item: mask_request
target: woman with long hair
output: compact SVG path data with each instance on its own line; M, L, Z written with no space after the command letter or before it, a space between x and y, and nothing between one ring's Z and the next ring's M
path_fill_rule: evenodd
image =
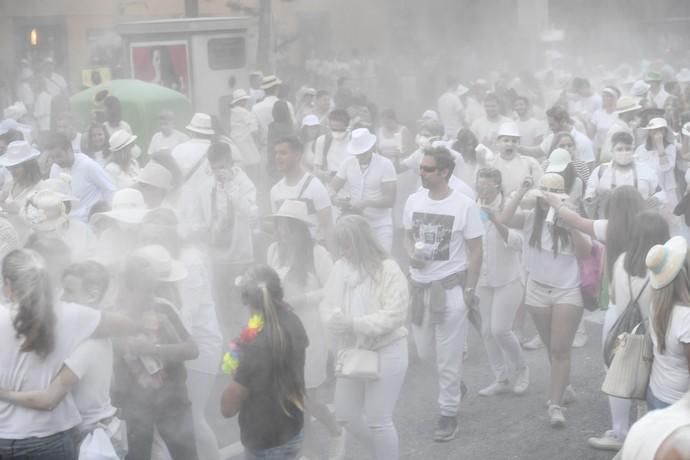
M137 137L126 131L120 129L110 136L109 142L110 154L104 168L110 177L113 183L117 189L130 188L135 185L140 172L140 168L138 163L133 156L133 151Z
M510 392L520 395L526 393L529 382L529 372L518 340L512 329L517 312L522 303L524 288L520 258L523 240L519 233L504 226L499 220L505 201L501 186L501 172L494 168L481 168L478 172L476 189L478 193L482 219L485 229L483 241L483 262L477 290L483 319L482 326L482 334L486 346L488 358L495 377L494 382L478 392L482 396L490 396Z
M10 176L10 180L6 180L0 192L0 206L7 214L9 219L19 233L25 233L24 230L28 230L26 225L24 213L25 204L35 190L42 177L38 159L40 152L24 141L16 141L9 144L6 153L0 157L0 165L8 169Z
M103 167L110 156L107 130L103 124L99 123L92 123L87 130L84 149L84 153L97 162Z
M336 247L340 255L334 266L324 291L324 299L321 305L322 317L334 337L338 350L361 348L377 352L379 361L379 378L372 380L337 376L335 392L335 408L337 420L353 435L366 446L376 460L388 459L395 460L399 458L399 440L392 416L406 373L408 363L407 332L405 326L409 297L406 277L395 262L380 245L367 221L362 216L346 215L339 220L335 232Z
M648 251L655 245L665 243L670 237L668 224L659 213L652 211L643 211L636 216L631 229L630 238L626 240L626 250L614 261L611 276L611 303L606 312L603 329L604 341L616 321L632 301L637 299L641 314L644 319L649 318L649 310L652 298L652 290L649 286L649 277L645 261ZM611 429L606 431L601 437L593 437L588 440L589 445L597 449L608 450L617 450L621 448L630 426L630 410L632 405L630 400L608 396L612 424Z
M649 327L653 348L654 356L647 395L647 403L650 410L662 409L681 399L690 389L690 257L688 253L687 241L682 237L675 236L663 245L654 246L649 252L646 258L646 264L650 271L650 285L653 290Z
M548 414L551 426L555 428L564 426L565 420L562 407L566 388L569 384L571 363L571 348L583 311L583 300L580 288L580 274L578 261L589 257L591 253L591 242L589 238L573 227L560 225L551 207L543 198L537 197L535 209L515 215L515 209L531 186L527 180L506 207L502 221L512 220L510 225L523 229L525 241L524 262L528 277L525 299L525 304L532 317L542 341L546 346L551 367L551 376L549 389ZM546 173L540 180L539 186L540 192L550 192L565 196L564 178L554 173Z
M319 311L319 305L323 297L323 289L329 277L333 264L331 256L323 246L316 244L309 230L308 211L305 203L294 200L286 200L275 215L276 241L270 245L267 251L267 262L280 276L286 300L300 319L309 337L309 346L306 351L305 373L306 401L306 414L314 417L326 427L331 437L330 454L334 456L344 448L343 431L326 405L319 400L318 388L325 383L327 376L328 345L323 323ZM307 421L305 428L305 444L309 442L310 425Z
M233 379L223 391L220 408L223 415L228 418L239 414L240 437L245 449L245 459L250 460L276 458L291 460L296 458L302 446L305 404L305 388L304 379L305 351L309 342L302 323L285 301L279 276L271 267L261 265L251 269L236 281L241 291L242 301L251 315L250 321L224 358L224 367L227 372L234 374Z
M564 131L566 132L559 132L554 134L553 141L549 151L552 152L558 148L566 150L570 155L573 167L578 176L585 184L589 178L591 172L587 164L583 161L577 158L577 146L575 138L570 132Z

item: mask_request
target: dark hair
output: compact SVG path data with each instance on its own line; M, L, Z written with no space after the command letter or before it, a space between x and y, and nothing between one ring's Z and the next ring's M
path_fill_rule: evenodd
M122 118L122 109L120 100L115 96L109 95L104 99L103 103L105 110L107 124L108 123L111 125L117 125L121 122Z
M8 283L18 307L13 323L17 339L23 338L20 350L24 352L34 352L43 357L47 356L53 351L55 344L55 327L57 320L54 310L54 304L53 291L50 274L42 257L34 251L23 249L18 249L9 253L2 261L2 272L3 280Z
M491 179L496 183L500 193L503 194L502 183L502 176L501 172L497 168L491 167L483 167L477 171L477 179L482 178Z
M335 109L330 112L328 116L329 120L334 121L339 121L343 122L347 126L350 122L350 117L347 111L343 109Z
M542 198L537 198L537 204L534 210L534 221L531 235L529 241L530 246L542 250L541 246L544 226L548 210L544 210L541 205ZM563 228L554 224L551 228L551 235L553 243L552 249L555 257L559 254L559 241L561 249L570 243L569 230Z
M577 173L574 166L572 162L567 164L565 169L558 174L562 176L564 180L564 191L568 194L570 194L575 184L577 177Z
M207 153L207 158L209 163L214 163L225 160L232 162L232 154L230 145L225 142L212 142L208 148Z
M634 145L634 140L633 135L629 133L624 131L620 131L613 134L611 138L611 146L614 146L615 144L622 143L628 145Z
M445 180L449 180L454 170L456 165L455 160L449 150L446 147L440 146L429 148L424 150L424 155L433 157L436 163L438 170L448 169L448 173Z
M552 143L551 144L549 153L556 149L561 141L564 137L569 137L572 141L574 147L576 148L577 144L574 136L570 132L566 131L561 131L554 134Z
M300 140L295 136L288 136L279 139L274 143L274 147L281 144L288 144L290 150L294 153L303 153L303 146Z
M46 135L44 142L44 149L47 150L54 149L58 148L67 151L72 151L72 146L71 142L66 135L61 133L51 132Z
M454 150L460 153L466 162L473 164L477 161L475 149L479 143L475 134L468 128L461 128L457 133L455 142L452 147ZM462 148L462 144L470 144L471 146L469 150Z
M286 233L289 237L289 241L281 241L281 238L277 239L278 258L282 266L289 266L289 270L285 276L285 282L290 281L301 288L305 287L310 272L315 274L314 259L314 241L307 225L303 222L297 219L276 217L281 223L287 227Z
M380 116L381 119L388 119L395 122L396 123L398 123L397 114L396 116L395 110L391 108L387 108L387 109L382 110Z
M278 274L271 268L265 265L260 265L251 269L242 277L241 288L241 295L243 303L262 314L265 324L261 336L265 336L271 351L268 366L270 370L271 386L275 389L279 404L284 413L289 416L288 404L292 404L300 410L304 411L304 381L303 370L291 365L292 361L288 358L293 344L291 339L283 328L278 317L278 310L291 308L283 301L283 291Z
M107 160L110 155L109 145L108 140L108 132L106 128L103 124L99 123L93 123L88 127L85 143L84 153L93 159L96 150L92 143L92 139L93 131L97 129L103 130L104 134L104 145L102 151L103 159Z
M559 105L554 105L546 111L546 116L556 120L561 123L571 123L572 121L568 112L565 108Z
M318 99L324 96L330 96L330 92L322 89L323 90L318 90L316 93L315 98Z
M77 278L81 281L83 288L90 290L95 289L98 294L98 301L102 300L108 288L109 282L109 274L106 268L100 263L93 261L84 261L86 262L74 263L67 267L63 273L63 280L68 276L72 276Z
M647 210L637 214L630 236L627 243L623 264L625 271L632 276L643 277L647 276L646 256L652 246L659 244L663 244L670 239L670 232L668 222L658 212Z
M615 188L611 194L611 196L607 203L605 214L608 221L606 233L606 266L608 275L611 276L613 265L619 256L624 252L631 239L632 230L636 222L636 216L645 209L645 202L641 194L635 187L628 185L623 185Z
M42 179L42 175L39 163L36 158L29 160L12 167L7 167L12 175L12 169L16 168L20 168L23 170L28 183L29 183L33 186L39 183Z
M273 121L280 123L292 123L292 118L288 104L284 100L279 100L274 103L272 110Z

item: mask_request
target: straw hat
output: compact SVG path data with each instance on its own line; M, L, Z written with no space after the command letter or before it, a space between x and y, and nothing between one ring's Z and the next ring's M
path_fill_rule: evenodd
M572 162L572 158L569 152L562 148L555 148L551 153L548 159L548 165L546 169L546 173L559 173L564 171L568 165Z
M33 148L27 141L15 141L10 143L7 147L6 153L0 157L0 166L10 167L18 165L39 157L40 153L37 149Z
M232 99L230 103L230 105L234 105L239 102L245 100L250 99L250 97L244 89L237 89L233 91L232 95Z
M309 114L304 117L302 121L302 127L308 126L309 127L319 126L320 125L320 121L318 117L317 116L313 114Z
M658 118L653 118L648 122L647 126L641 128L641 129L646 130L651 130L664 128L668 128L668 124L666 120L664 118L656 117Z
M134 143L137 138L138 137L125 130L120 129L115 131L109 138L109 148L111 152L115 152L121 150Z
M544 174L541 178L539 182L539 188L544 191L555 193L564 193L565 189L564 178L558 173L549 172Z
M312 224L309 218L307 206L305 202L297 200L285 200L282 204L277 212L272 217L280 217L298 220L304 223L308 226Z
M646 257L646 264L650 271L650 285L655 289L660 289L670 284L676 277L683 266L687 256L687 242L684 237L678 236L674 236L663 245L655 245L649 251Z
M133 256L142 258L151 264L158 281L167 282L175 282L183 280L188 277L188 271L184 264L177 260L173 259L168 250L162 246L158 245L148 245L140 248L133 252Z
M360 155L368 152L373 148L377 141L377 137L366 128L359 128L352 131L351 138L346 149L350 155Z
M497 135L497 138L502 136L509 137L520 137L520 134L518 126L515 122L505 122L500 125Z
M115 192L112 201L112 207L111 211L94 214L92 218L93 223L104 217L108 217L120 222L132 224L140 224L148 211L143 196L139 190L129 188L125 188Z
M35 231L42 232L48 232L55 231L61 227L68 219L63 198L61 194L48 190L39 190L29 197L25 206L25 212L27 220Z
M618 99L616 104L616 108L615 113L620 114L636 110L641 110L643 107L639 104L639 99L631 96L623 96Z
M191 132L210 136L216 134L213 128L211 116L205 113L195 113L189 123L186 127L187 130Z
M59 176L61 177L45 179L37 184L36 190L48 190L60 196L62 201L76 202L81 200L73 195L69 181L70 177L63 178L63 176Z
M172 174L166 168L155 161L149 161L144 168L142 168L137 178L137 182L149 185L159 189L168 190L172 189Z
M264 76L262 81L261 88L262 89L266 90L282 84L282 82L277 76L273 75L268 75L270 76Z

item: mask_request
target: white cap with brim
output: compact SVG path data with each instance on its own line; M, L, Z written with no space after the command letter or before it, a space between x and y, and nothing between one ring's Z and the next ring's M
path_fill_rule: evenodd
M501 124L497 133L497 137L520 137L519 126L514 122L506 122Z
M282 82L279 78L274 75L269 75L271 76L265 76L262 81L261 88L262 89L266 90L282 84Z
M27 141L14 141L8 145L5 153L0 158L0 166L8 167L15 166L39 157L40 153L37 149L33 148Z
M360 155L369 152L375 145L377 141L377 137L366 128L359 128L352 131L351 135L351 139L348 144L347 150L350 155Z
M687 255L687 242L683 236L674 236L663 245L655 245L649 251L646 257L646 264L649 269L650 285L655 289L660 289L672 283L684 265Z
M550 173L559 173L563 172L572 161L572 157L568 151L562 148L557 148L553 150L548 159L548 165L545 172Z

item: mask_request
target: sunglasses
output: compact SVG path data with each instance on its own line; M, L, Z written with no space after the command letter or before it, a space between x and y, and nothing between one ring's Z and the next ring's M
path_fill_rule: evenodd
M421 172L432 173L438 170L438 168L436 167L420 165L419 168L419 169Z

